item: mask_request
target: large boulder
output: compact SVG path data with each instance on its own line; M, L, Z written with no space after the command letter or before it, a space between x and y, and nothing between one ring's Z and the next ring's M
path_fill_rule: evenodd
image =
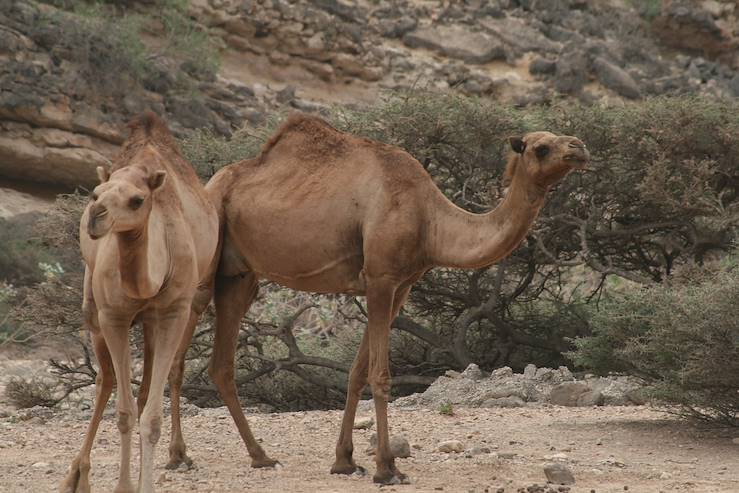
M489 34L472 30L465 26L459 25L439 25L418 28L402 37L405 45L411 48L424 48L432 50L449 57L462 60L468 63L481 64L506 57L503 43Z
M602 57L596 57L593 62L593 69L598 79L602 85L629 99L640 99L641 93L635 80L624 70Z

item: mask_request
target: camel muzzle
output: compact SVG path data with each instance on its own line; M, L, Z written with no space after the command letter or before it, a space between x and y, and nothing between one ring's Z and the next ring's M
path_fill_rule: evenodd
M103 208L94 209L94 208L90 210L90 214L87 225L87 232L89 237L94 240L98 239L103 236L108 231L101 231L101 224L100 219L104 218L108 213L107 209Z

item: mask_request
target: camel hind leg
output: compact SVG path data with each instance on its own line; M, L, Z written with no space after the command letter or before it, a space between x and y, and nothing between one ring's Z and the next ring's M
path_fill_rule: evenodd
M59 489L60 493L90 493L90 487L89 478L91 449L106 406L112 392L115 380L115 376L109 351L100 331L97 320L97 308L92 297L90 285L90 274L86 268L83 289L83 306L82 310L85 325L90 334L94 353L99 365L99 370L96 377L95 386L94 410L80 451L71 464L68 474L62 482Z
M231 276L217 276L215 286L216 325L214 346L209 371L211 377L230 412L246 446L252 460L251 467L274 467L278 462L268 457L253 435L241 408L234 379L234 361L241 319L248 309L257 293L257 282L255 276L251 274Z

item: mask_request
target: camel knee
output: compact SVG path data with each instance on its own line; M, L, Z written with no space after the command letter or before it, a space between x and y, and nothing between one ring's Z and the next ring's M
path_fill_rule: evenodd
M381 397L388 401L391 387L391 379L388 373L382 373L377 375L370 375L369 379L369 383L371 387L372 391L374 397Z
M161 426L162 418L160 414L156 416L148 417L140 422L140 433L142 441L146 440L149 444L156 445L161 437Z
M348 394L355 396L360 396L363 390L367 384L367 378L365 374L359 377L350 376L347 389Z
M118 410L118 416L117 425L119 432L123 435L130 433L133 429L135 424L135 418L132 412L124 410Z

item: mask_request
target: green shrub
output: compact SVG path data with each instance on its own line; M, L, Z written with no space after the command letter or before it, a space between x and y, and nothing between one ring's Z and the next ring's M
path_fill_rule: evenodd
M683 414L739 427L739 320L736 316L736 303L739 298L739 269L735 263L728 262L713 276L702 272L696 282L695 273L681 282L670 282L648 288L631 290L622 294L606 298L591 319L593 335L575 340L577 349L570 355L575 363L602 375L612 371L625 372L642 377L649 383L651 395L660 402L675 406Z
M61 57L78 64L81 78L93 89L103 93L126 94L136 85L160 92L167 92L172 90L191 91L195 86L194 80L212 79L218 71L220 58L206 31L187 15L187 1L167 0L156 4L149 15L130 13L109 4L62 0L51 2L62 10L41 14L40 19L31 36L35 40ZM156 48L145 44L141 34L146 31L163 38Z
M30 379L14 378L8 382L4 392L4 396L10 403L19 408L31 408L36 406L49 407L53 407L60 401L55 396L57 388L57 384L37 378Z

